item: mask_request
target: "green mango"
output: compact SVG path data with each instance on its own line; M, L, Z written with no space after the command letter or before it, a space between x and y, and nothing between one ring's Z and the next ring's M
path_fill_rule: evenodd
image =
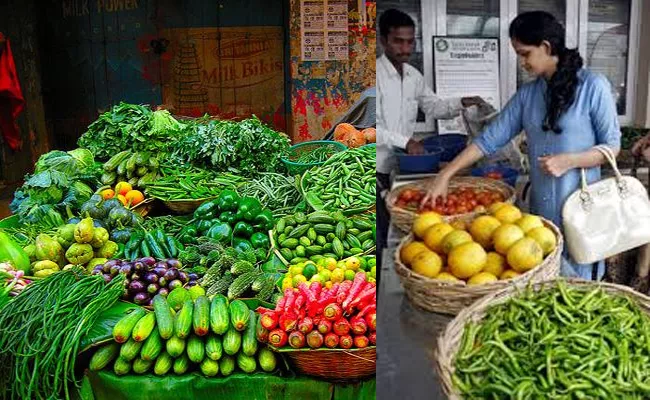
M58 264L63 264L64 258L64 252L62 247L59 242L58 242L46 234L39 234L36 239L35 246L35 255L38 260L49 260L54 262Z
M94 239L94 234L93 219L89 217L83 219L76 225L74 233L74 238L77 243L89 243Z
M74 224L67 224L61 227L60 226L58 233L57 240L63 248L69 248L75 241L74 233L76 225Z

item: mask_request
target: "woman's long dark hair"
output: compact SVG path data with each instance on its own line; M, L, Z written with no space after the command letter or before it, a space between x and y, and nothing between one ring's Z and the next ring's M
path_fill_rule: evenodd
M558 122L563 113L574 103L578 82L577 72L583 67L583 60L577 49L567 49L565 43L565 30L555 17L545 11L533 11L520 14L511 23L509 29L509 37L527 45L540 46L544 40L551 44L551 55L558 55L558 63L556 71L548 82L547 97L547 113L543 125L545 131L552 130L557 134L562 132Z

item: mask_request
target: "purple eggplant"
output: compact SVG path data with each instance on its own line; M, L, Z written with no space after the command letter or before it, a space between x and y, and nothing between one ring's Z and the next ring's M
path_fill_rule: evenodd
M110 260L103 264L106 265L109 267L109 268L116 265L120 265L121 263L121 261L117 259L112 259L114 260Z
M166 287L168 282L167 283L167 279L163 277L161 277L158 281L158 285L161 287Z
M158 292L158 294L159 294L164 297L167 297L169 290L166 288L160 288Z
M169 267L165 261L160 261L155 264L155 268L159 268L167 270Z
M141 281L137 280L133 280L135 281L131 281L129 285L129 291L132 293L137 293L142 292L145 290L145 286L144 285Z
M113 265L110 269L109 274L113 277L119 274L121 267L122 266L117 265Z
M148 294L144 292L140 292L135 295L133 299L134 303L138 304L139 305L146 305L150 298Z
M171 268L181 269L182 265L180 261L176 259L170 259L168 260L167 261L167 265Z
M178 270L174 268L170 268L163 276L166 280L171 281L177 278L178 276Z
M159 277L163 277L167 271L167 268L163 268L157 267L153 269L153 273L154 271Z
M186 287L192 287L197 285L199 283L196 281L189 281L186 285Z
M159 289L158 285L154 283L152 283L147 286L147 292L152 295L156 294Z
M109 262L104 263L102 267L102 272L107 274L110 273L110 269L113 265L114 264L109 264L110 260Z
M146 265L144 263L137 261L134 263L133 264L134 270L137 272L144 272L148 269Z
M183 286L183 283L178 279L174 279L176 280L172 280L168 285L169 290L173 290L175 289Z
M142 257L144 258L140 258L138 261L143 263L148 266L152 266L155 264L156 264L155 258L151 257Z
M188 276L190 281L195 281L199 279L198 275L195 273L190 273Z
M144 277L144 280L149 283L156 283L159 281L159 277L156 273L152 272L148 272Z
M120 267L120 272L126 274L127 276L131 274L132 272L132 265L130 264L125 264L121 266Z
M138 280L142 278L140 277L142 277L140 273L134 272L133 272L130 278L132 280Z
M104 274L102 275L106 283L109 283L112 279L112 277L108 274Z
M102 273L103 265L98 265L94 267L92 273L94 275L100 274Z
M178 279L183 283L187 283L189 281L189 277L187 273L183 271L179 271L178 275Z

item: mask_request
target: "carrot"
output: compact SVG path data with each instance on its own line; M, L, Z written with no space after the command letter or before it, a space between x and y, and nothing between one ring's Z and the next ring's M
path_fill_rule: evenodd
M376 331L376 313L374 310L365 316L365 320L368 326L372 331Z
M314 294L315 298L318 299L322 290L322 286L320 282L316 281L315 281L311 283L309 287L310 291Z
M318 348L322 347L323 343L323 336L317 331L311 331L307 336L307 342L310 348Z
M358 317L354 317L350 322L351 327L354 334L357 335L362 335L366 333L368 329L367 325L364 319Z
M289 334L288 341L291 347L297 349L299 349L305 346L305 342L306 342L304 334L299 331L294 331Z
M368 337L370 344L375 345L376 345L376 332L373 332L369 334Z
M341 335L339 339L339 343L340 347L346 349L350 349L353 345L353 340L351 336L347 334L343 335Z
M352 313L352 310L356 307L360 309L366 305L372 303L376 298L376 287L372 287L362 292L355 298L350 303L347 309L348 314Z
M343 313L341 308L338 304L334 303L331 303L324 308L323 315L326 319L331 321L335 321L341 318L342 314Z
M354 339L354 345L358 348L364 348L368 346L369 345L369 341L368 337L364 336L355 336Z
M273 312L274 310L269 309L265 307L260 306L258 307L257 307L255 311L259 314L261 315L268 312Z
M278 323L278 317L276 312L270 311L269 312L265 312L261 317L261 323L264 328L268 330L271 330L276 328Z
M293 307L294 311L297 313L301 310L302 310L305 305L306 300L304 296L302 294L298 294L295 299L295 301Z
M286 299L283 295L278 301L276 305L275 311L278 313L280 313L284 311L284 307L286 302ZM285 292L286 294L286 291Z
M285 346L287 343L288 338L286 332L280 329L275 329L269 333L269 343L275 347L278 348Z
M304 281L297 287L300 291L302 296L306 299L306 307L309 313L309 316L315 316L318 308L318 300L314 293L310 289Z
M345 310L348 309L349 304L357 297L365 285L366 281L366 276L364 272L358 272L355 276L350 290L342 304L342 308Z
M336 297L336 301L338 304L342 304L346 298L353 283L352 281L346 281L342 282L337 293Z
M286 332L288 332L294 330L297 324L297 315L293 311L291 312L282 314L278 319L279 327Z
M335 348L338 346L339 342L339 336L332 332L330 332L325 336L324 341L326 347L331 348Z
M326 319L323 319L319 322L318 327L318 331L322 334L324 335L328 333L332 330L332 322Z
M376 304L369 304L360 311L357 315L359 317L363 317L370 313L374 313L376 310Z
M312 318L311 318L307 316L300 320L300 322L298 325L298 330L304 334L308 334L309 332L313 330L314 324Z
M294 304L295 300L295 293L293 289L294 288L287 288L286 290L285 288L284 296L285 302L283 306L283 312L286 313L293 311Z
M333 323L333 331L340 336L342 336L348 334L350 330L351 329L350 324L345 318L340 318L340 319Z

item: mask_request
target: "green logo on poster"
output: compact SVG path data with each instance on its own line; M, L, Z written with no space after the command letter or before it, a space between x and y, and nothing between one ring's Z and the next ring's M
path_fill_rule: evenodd
M443 39L439 39L436 43L436 49L440 52L445 52L448 50L449 46L448 42L447 41Z

